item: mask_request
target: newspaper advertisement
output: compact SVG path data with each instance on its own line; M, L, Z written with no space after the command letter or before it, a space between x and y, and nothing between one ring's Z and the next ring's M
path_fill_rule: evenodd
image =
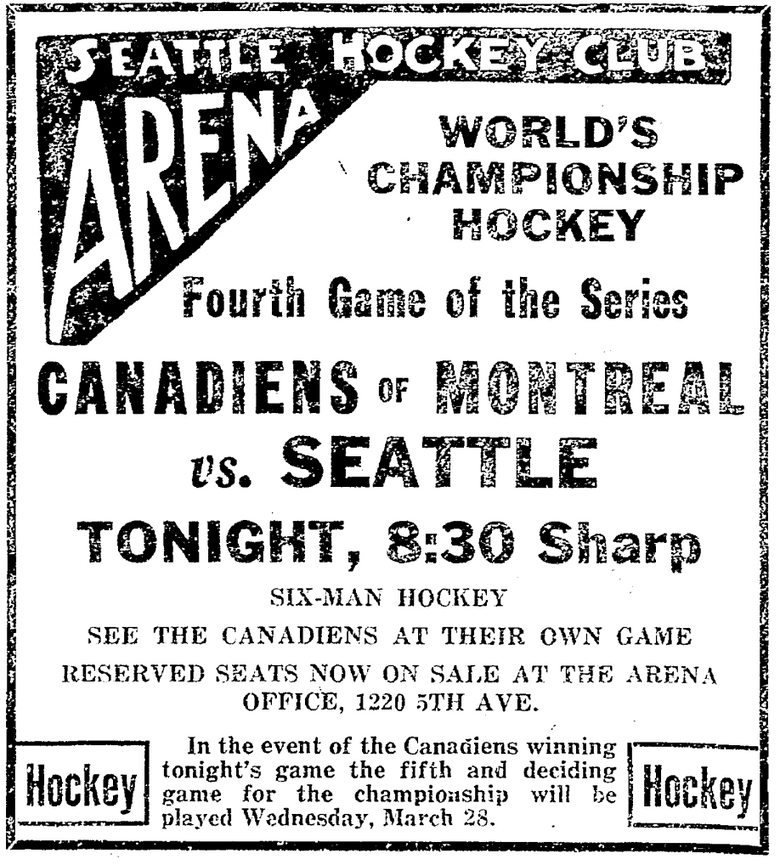
M7 5L7 381L8 515L7 845L15 850L193 851L509 853L768 853L768 662L769 6L587 4L37 3Z

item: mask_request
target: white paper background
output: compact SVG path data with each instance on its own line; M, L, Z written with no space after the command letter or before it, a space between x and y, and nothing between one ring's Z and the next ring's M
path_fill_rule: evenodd
M18 515L18 736L25 739L152 738L152 818L163 782L154 771L162 756L183 761L185 737L306 738L356 732L398 737L574 740L583 736L609 741L709 741L757 745L758 642L757 439L758 381L758 15L705 21L734 34L733 81L726 87L531 85L509 85L377 84L192 257L88 347L63 350L44 345L35 208L37 157L32 144L19 155ZM302 671L321 654L306 648L247 651L211 643L192 652L152 646L94 651L85 645L86 627L95 624L207 624L215 638L221 626L276 622L378 623L385 638L370 649L328 651L332 663L500 663L503 671L517 663L615 663L616 673L636 662L713 665L719 686L545 686L535 689L536 716L471 713L368 718L284 713L248 714L239 707L243 686L55 686L62 662L299 662ZM472 197L373 195L364 183L372 162L513 159L572 162L572 151L445 149L437 118L441 114L650 115L658 118L659 146L574 153L585 161L736 161L746 175L724 198L522 196ZM41 363L62 358L71 371L83 360L143 359L151 377L157 361L177 359L186 371L195 360L322 359L324 370L341 358L357 363L361 401L354 415L170 417L43 417L34 388ZM87 565L85 535L74 530L76 519L130 520L254 519L345 519L336 550L361 549L362 562L350 578L344 566L132 565L116 561ZM701 359L708 373L721 361L733 361L735 400L747 406L743 417L572 417L564 363L575 360L668 360L670 403L687 359ZM599 490L514 490L509 454L500 454L498 488L479 491L474 453L455 453L453 489L433 490L431 454L418 448L421 435L530 435L549 469L557 437L598 435L600 449L591 456ZM421 489L293 490L282 485L281 444L301 432L326 440L330 434L404 435L412 448ZM635 244L455 243L450 238L451 206L647 208ZM559 413L556 417L434 415L434 365L439 358L479 360L484 371L494 362L559 361ZM576 808L532 812L526 783L516 789L488 838L472 831L387 830L368 838L346 829L327 840L656 841L698 841L698 832L627 829L623 805L591 807L584 784ZM705 550L701 563L677 577L665 566L544 566L537 560L537 527L549 520L588 520L596 531L696 531ZM508 587L505 611L410 613L387 604L379 611L277 609L267 605L271 585L363 586L410 586ZM449 519L504 520L514 527L518 547L509 565L392 565L385 557L386 526L406 518L433 532ZM262 286L291 273L307 291L305 320L183 320L180 314L182 275L202 275L208 287ZM635 287L645 275L655 288L688 289L691 312L685 321L584 322L578 315L580 280L596 274L606 287ZM326 313L328 280L342 273L359 286L423 288L429 300L427 316L417 322L333 321ZM22 15L17 36L19 141L34 141L34 68L25 62L36 34L129 30L128 16ZM397 625L508 624L525 626L529 644L510 656L499 649L391 648L388 633ZM563 315L553 322L503 321L499 291L505 278L523 276L562 295ZM254 479L248 491L191 490L189 459L202 453L233 454ZM691 626L695 641L690 649L615 649L610 635L623 624ZM174 29L289 23L290 15L132 15L134 28ZM604 645L579 652L544 648L534 637L545 626L603 625ZM480 273L483 311L478 321L449 321L443 311L445 291ZM409 397L401 406L378 404L374 383L384 375L411 378ZM701 16L626 16L616 23L704 26ZM495 15L490 23L548 27L547 16ZM233 835L192 833L185 840L262 840L234 829ZM625 764L619 749L617 791L623 796ZM604 15L577 17L576 25L608 23ZM381 18L381 22L413 25L416 15ZM131 838L163 839L154 821L148 832ZM725 473L714 470L722 453L730 454ZM601 368L590 380L596 406ZM95 837L130 838L123 829Z

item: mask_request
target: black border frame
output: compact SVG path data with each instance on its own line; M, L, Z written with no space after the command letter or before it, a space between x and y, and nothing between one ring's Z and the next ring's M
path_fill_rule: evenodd
M771 6L741 5L736 6L651 3L534 4L520 3L369 4L290 2L189 2L131 0L127 2L11 3L6 6L7 178L8 199L7 216L7 561L6 824L6 848L20 850L94 849L264 851L417 851L676 852L768 855L769 847L768 763L769 748L768 681L769 644L768 461L769 408L769 323L770 131ZM15 27L17 13L42 12L135 12L230 11L395 13L420 12L452 14L482 12L559 14L644 12L665 13L756 14L761 15L760 166L760 214L759 429L759 514L758 537L760 559L759 644L760 681L759 696L759 846L738 844L638 842L612 843L540 842L173 842L92 840L16 841L15 782L16 739L16 290L17 189L16 176L16 72Z

